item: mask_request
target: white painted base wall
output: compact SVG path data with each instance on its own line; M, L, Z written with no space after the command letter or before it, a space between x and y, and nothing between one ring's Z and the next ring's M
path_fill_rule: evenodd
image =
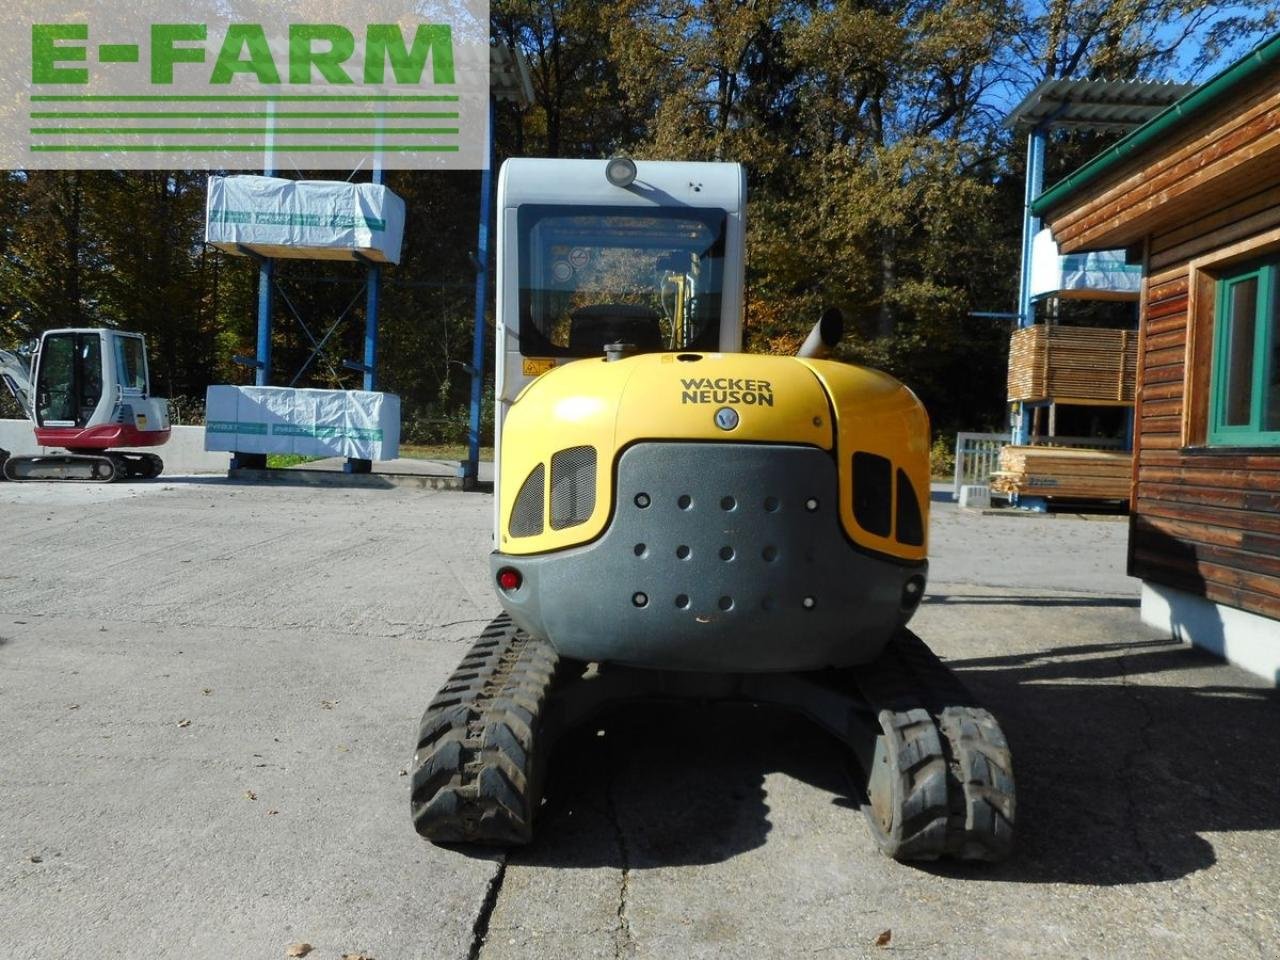
M1211 652L1275 684L1280 686L1280 621L1212 602L1204 598L1161 585L1144 582L1142 591L1141 618L1144 623L1157 629L1169 631L1172 637Z
M165 462L165 474L174 475L209 474L227 473L231 457L225 453L209 453L205 451L205 429L200 427L173 427L169 442L161 447L147 448L143 451L158 454ZM32 423L24 420L0 420L0 449L8 450L12 455L33 455L58 452L51 448L44 448L36 445Z

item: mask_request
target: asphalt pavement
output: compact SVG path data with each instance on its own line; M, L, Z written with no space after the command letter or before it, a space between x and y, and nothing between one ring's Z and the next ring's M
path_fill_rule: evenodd
M510 854L437 848L417 837L409 821L407 767L418 715L497 606L488 585L489 495L402 489L254 486L210 478L111 486L0 485L0 730L0 956L7 958L274 958L305 942L314 958L689 957L1274 957L1280 940L1280 697L1260 681L1140 626L1136 583L1123 575L1126 523L982 516L935 504L930 593L913 626L999 714L1013 748L1019 793L1018 848L1008 864L899 866L874 850L840 745L796 716L752 706L627 707L572 735L558 749L534 845Z

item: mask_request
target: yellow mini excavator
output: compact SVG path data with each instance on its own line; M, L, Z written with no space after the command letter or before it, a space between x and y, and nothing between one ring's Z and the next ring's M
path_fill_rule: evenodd
M828 359L843 322L829 310L795 357L742 354L745 176L737 164L522 160L505 163L499 182L497 371L498 447L493 584L505 612L482 634L425 712L412 768L412 817L419 833L441 843L519 844L530 840L548 754L556 736L618 699L687 697L777 703L803 712L848 744L865 775L866 817L881 849L896 859L1001 859L1012 844L1015 802L1010 753L999 726L907 626L925 593L929 495L929 421L915 394L886 374Z

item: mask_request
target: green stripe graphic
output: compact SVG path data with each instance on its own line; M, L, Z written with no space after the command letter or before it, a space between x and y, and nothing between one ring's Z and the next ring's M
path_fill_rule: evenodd
M135 44L102 44L99 48L99 59L101 63L139 63L139 47Z
M369 151L422 153L439 152L461 152L458 145L419 145L375 143L339 145L274 145L256 144L214 145L161 145L132 143L128 144L85 145L49 144L35 144L30 147L32 152L41 153L183 152L225 152L316 153L320 152L349 153Z
M264 436L268 435L268 425L264 423L225 421L211 421L206 424L206 431L212 433L250 435Z
M346 229L361 226L376 232L386 230L386 220L339 214L331 215L274 213L262 211L216 210L209 213L209 221L215 223L252 224L279 226L325 227Z
M382 442L385 436L382 429L311 425L273 424L250 422L209 421L206 425L206 432L221 434L268 436L266 435L326 439L349 439Z
M459 114L455 112L363 112L282 111L273 113L205 111L193 112L158 111L124 112L32 111L29 117L34 120L45 119L251 119L259 120L282 119L438 119L442 120L459 119Z
M30 128L31 135L86 135L91 134L126 135L183 134L210 136L229 134L242 135L331 136L337 134L431 135L436 136L460 134L459 128L351 127L273 128L255 127L222 127L208 128L183 127L52 127Z
M283 103L316 102L380 103L393 102L458 102L461 97L454 95L32 95L31 102L72 102L76 103L97 102L206 102L221 103L244 102L278 102Z

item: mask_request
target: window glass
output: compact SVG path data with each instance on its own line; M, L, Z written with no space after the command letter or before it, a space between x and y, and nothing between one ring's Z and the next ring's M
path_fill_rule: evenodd
M1255 355L1258 279L1251 277L1230 285L1226 304L1228 312L1226 387L1224 424L1228 426L1246 426L1251 423L1253 399L1252 389Z
M642 351L718 348L726 214L720 210L530 205L520 208L520 351L527 356L599 356L607 343L628 342Z
M146 387L145 355L143 341L139 337L120 336L116 337L119 383L126 389L145 391Z
M75 375L76 351L75 336L71 334L49 336L44 340L39 361L36 388L39 423L50 421L72 423L76 420Z
M78 425L84 425L92 416L102 396L103 385L102 374L101 340L97 334L77 336L77 347L79 366L78 413Z
M1209 441L1216 444L1280 446L1280 339L1276 330L1278 296L1280 292L1280 260L1272 259L1241 266L1219 277L1214 327L1214 346Z
M1268 431L1280 431L1280 338L1277 334L1275 326L1280 315L1280 284L1274 279L1276 274L1280 274L1280 266L1273 269L1273 280L1271 286L1271 301L1269 313L1271 327L1270 334L1270 345L1268 353L1268 370L1265 390L1264 429Z

